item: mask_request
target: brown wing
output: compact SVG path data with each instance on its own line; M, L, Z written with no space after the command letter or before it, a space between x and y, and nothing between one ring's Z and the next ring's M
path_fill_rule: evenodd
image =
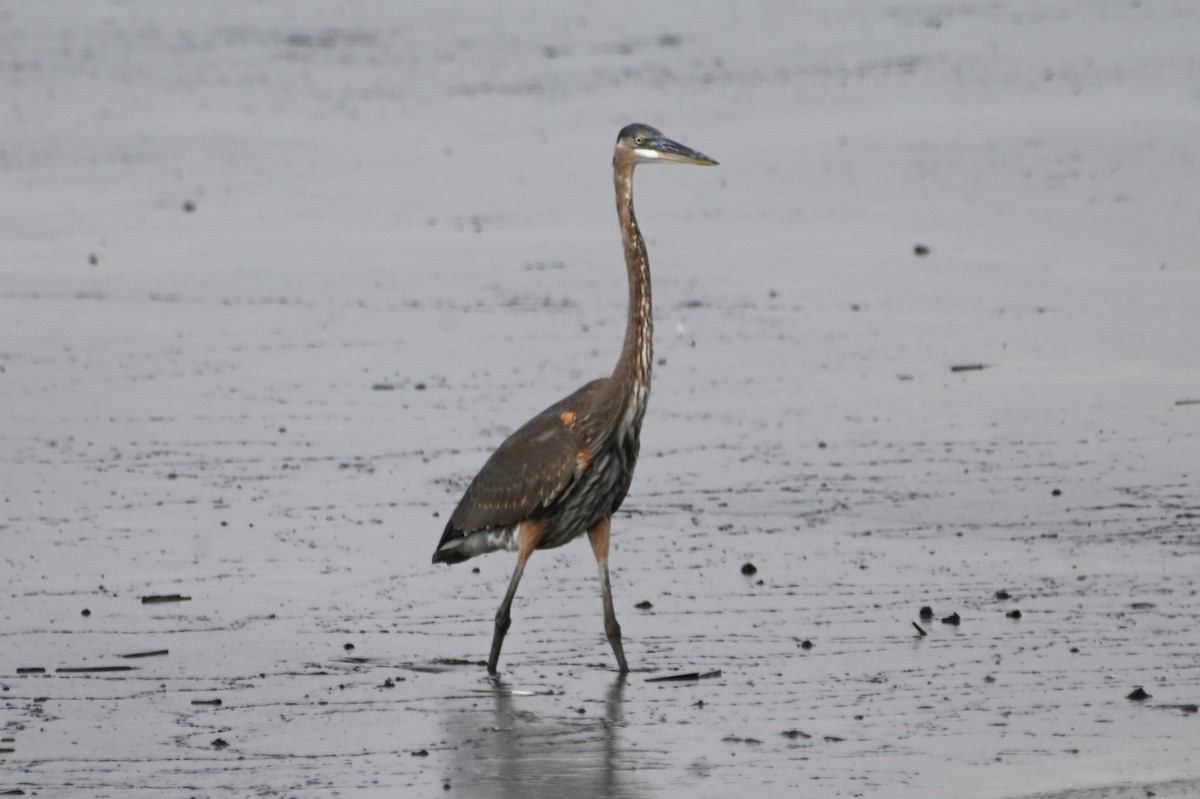
M466 535L477 531L507 526L531 517L554 502L578 475L586 460L586 442L576 430L574 423L578 409L585 407L588 396L602 381L594 381L536 416L507 438L488 460L472 482L451 517L446 533L452 529Z

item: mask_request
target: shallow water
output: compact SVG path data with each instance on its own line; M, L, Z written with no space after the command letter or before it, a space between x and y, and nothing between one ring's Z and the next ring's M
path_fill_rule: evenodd
M570 12L549 6L527 19L366 2L329 10L274 3L165 9L142 2L18 7L6 12L1 213L7 252L0 264L0 579L0 789L40 795L727 796L752 784L766 796L1184 797L1200 792L1197 442L1195 148L1186 102L1195 79L1192 5L1060 2L1046 7L835 4L676 14L656 5L634 33L620 3ZM638 173L638 210L655 268L658 365L635 485L613 528L614 592L633 674L620 678L604 636L594 561L583 543L534 555L520 589L498 679L482 668L512 559L500 553L449 569L428 564L445 518L470 477L512 426L614 363L626 300L607 171L612 135L636 117L720 159L719 170L646 169Z

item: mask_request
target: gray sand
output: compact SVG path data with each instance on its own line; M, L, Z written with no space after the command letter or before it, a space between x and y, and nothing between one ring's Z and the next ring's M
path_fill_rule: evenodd
M0 793L92 797L233 796L683 797L786 796L1131 798L1200 795L1200 509L1195 474L1200 443L1200 208L1197 204L1200 7L1189 1L1017 3L526 4L455 7L442 3L110 2L10 2L0 17ZM616 130L637 119L721 160L719 169L642 168L637 207L654 265L658 364L634 489L614 525L614 591L633 673L620 680L604 637L594 561L584 542L534 556L521 587L498 681L481 667L513 558L503 552L449 569L428 563L449 510L489 452L523 419L614 365L627 297L608 170ZM657 676L714 672L700 681L647 682Z

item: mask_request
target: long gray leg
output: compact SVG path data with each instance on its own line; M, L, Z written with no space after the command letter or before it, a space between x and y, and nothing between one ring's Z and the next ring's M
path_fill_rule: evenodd
M504 638L511 624L510 610L522 575L525 563L524 559L518 559L517 565L511 578L506 595L496 614L494 635L487 667L489 674L497 674L497 667Z
M588 531L588 536L597 560L601 581L605 630L608 640L616 658L620 672L625 674L629 671L622 644L620 627L616 619L611 590L608 566L608 556L610 533L610 518L605 518Z
M521 523L516 533L518 540L518 553L517 562L504 599L496 614L494 635L487 668L490 674L496 674L501 650L505 636L511 624L510 610L526 563L544 532L544 526L538 522L527 521Z

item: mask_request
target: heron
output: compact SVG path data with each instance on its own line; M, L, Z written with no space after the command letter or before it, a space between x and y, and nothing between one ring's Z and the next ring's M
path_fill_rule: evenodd
M608 566L611 520L629 491L639 451L639 437L651 385L653 334L650 272L646 246L634 213L632 185L634 168L639 164L670 163L716 166L716 160L668 138L653 127L635 122L618 133L613 159L616 205L624 249L629 293L628 313L623 346L611 376L593 380L532 418L503 441L475 476L450 517L432 559L434 563L454 564L499 549L516 550L516 564L497 614L487 667L489 674L496 674L502 646L511 624L511 607L527 561L534 551L560 547L586 533L599 568L605 632L621 673L629 672L614 608Z

